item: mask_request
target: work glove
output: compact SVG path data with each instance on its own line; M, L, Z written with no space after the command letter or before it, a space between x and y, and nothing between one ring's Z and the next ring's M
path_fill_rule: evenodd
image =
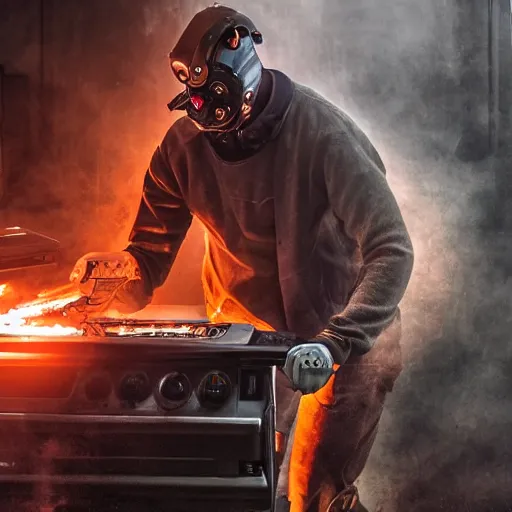
M323 339L315 339L308 341L301 339L290 333L270 331L259 331L258 336L251 340L251 344L263 346L272 346L289 347L285 362L282 368L283 372L290 381L294 390L300 391L304 394L314 393L324 387L335 372L334 367L335 361L330 349L326 345Z
M71 308L88 313L104 313L108 311L114 311L124 314L132 313L140 310L150 303L152 297L146 292L140 269L136 259L129 252L124 251L120 252L105 252L89 253L81 257L75 265L69 280L76 285L82 296L79 300L72 304Z
M304 394L314 393L324 387L334 372L334 359L329 349L322 344L313 341L299 344L291 348L288 352L283 370L295 389L300 391Z

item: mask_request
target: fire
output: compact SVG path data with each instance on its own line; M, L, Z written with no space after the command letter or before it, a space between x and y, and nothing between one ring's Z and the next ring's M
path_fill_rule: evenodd
M140 335L153 336L169 334L173 334L177 335L182 334L187 334L191 332L191 328L189 326L185 326L168 328L153 326L140 327L126 326L120 326L122 327L111 329L105 328L106 333L112 332L119 336L127 336Z
M74 291L70 291L68 287L64 287L47 293L40 294L37 300L27 303L11 309L6 313L0 315L0 335L33 336L58 336L81 335L83 331L74 327L66 326L56 323L52 323L48 326L48 321L45 321L45 316L60 310L70 303L80 298L80 295ZM0 286L0 297L5 294L8 288L7 283ZM59 296L55 296L57 292L61 292Z

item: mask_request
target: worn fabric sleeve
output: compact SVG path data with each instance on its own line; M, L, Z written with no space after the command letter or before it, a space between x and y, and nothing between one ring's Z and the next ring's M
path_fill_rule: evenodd
M134 256L139 264L148 295L152 295L154 289L162 285L167 277L181 245L191 224L192 216L183 198L175 175L160 145L154 153L145 176L141 201L134 225L129 238L130 243L126 250Z
M340 229L344 229L347 235L359 244L363 263L357 286L344 310L333 316L327 327L319 336L331 349L338 363L343 363L351 353L362 355L371 349L377 337L392 323L411 276L413 264L413 247L399 207L386 179L384 167L376 151L363 133L354 126L346 133L337 135L331 143L324 168L326 187L330 204L340 223Z

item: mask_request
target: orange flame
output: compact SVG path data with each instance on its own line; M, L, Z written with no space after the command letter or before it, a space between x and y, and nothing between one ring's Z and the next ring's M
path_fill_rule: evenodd
M6 314L0 314L0 336L4 335L27 336L46 336L55 335L59 336L78 335L82 335L82 330L77 328L58 324L47 325L44 321L44 316L52 312L55 312L60 310L70 303L80 298L80 295L74 291L70 291L66 288L62 288L61 291L68 291L57 297L55 297L55 291L44 294L39 294L38 299L36 300L11 309ZM5 284L0 286L0 297L6 293L8 286ZM49 298L51 296L55 298Z

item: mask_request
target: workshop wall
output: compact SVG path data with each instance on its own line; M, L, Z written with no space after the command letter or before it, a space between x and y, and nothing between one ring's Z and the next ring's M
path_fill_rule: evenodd
M33 0L14 1L10 0L1 0L0 6L0 205L4 202L7 189L23 178L40 148L39 144L41 93L41 22L39 1Z
M7 191L7 206L0 210L0 223L24 224L62 240L65 251L65 262L56 280L65 278L74 259L85 251L123 249L139 202L143 176L153 151L174 119L165 106L178 91L169 71L167 55L178 35L175 28L184 24L178 3L159 2L158 18L144 3L119 0L82 2L78 0L63 2L48 0L19 2L0 0L1 63L8 72L27 75L37 103L34 113L34 125L40 124L39 141L42 148L35 163L23 162L23 182ZM202 237L194 225L195 236L189 237L173 271L178 280L163 300L195 304L203 301L197 272L201 262Z

